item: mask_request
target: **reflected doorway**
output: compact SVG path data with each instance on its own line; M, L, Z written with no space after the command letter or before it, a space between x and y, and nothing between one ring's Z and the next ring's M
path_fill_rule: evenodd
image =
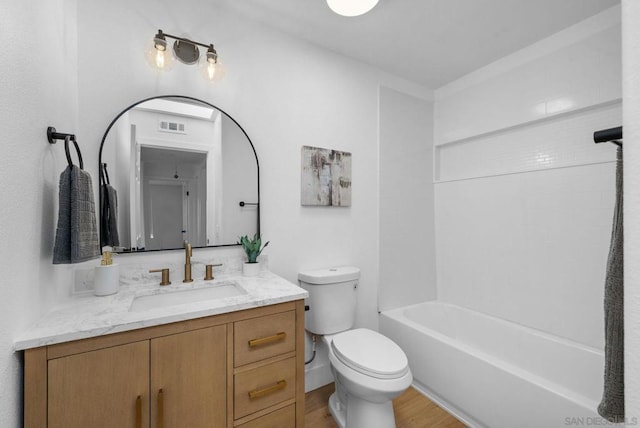
M141 208L144 215L143 226L146 250L153 250L182 247L185 240L196 246L206 246L207 228L206 206L207 184L207 153L179 151L157 147L142 146L140 154L141 164L141 189L143 204Z
M184 212L186 204L185 183L175 182L165 182L154 180L150 180L148 184L148 198L144 208L146 215L145 221L148 225L146 240L148 250L155 250L165 248L178 248L183 245L185 238L187 226L184 220Z

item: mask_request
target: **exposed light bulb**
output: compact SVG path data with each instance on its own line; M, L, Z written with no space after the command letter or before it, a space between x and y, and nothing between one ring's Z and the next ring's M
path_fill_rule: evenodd
M155 60L155 65L160 69L164 68L165 64L165 54L166 52L161 50L157 50Z
M204 61L201 61L200 67L201 69L201 73L206 80L213 81L218 81L222 77L221 66L218 60L217 53L213 45L210 45L206 53Z
M147 45L145 53L145 57L149 65L154 68L158 70L167 71L171 70L175 61L172 53L169 48L168 50L166 45L159 44L155 41L153 41Z
M209 80L213 80L215 76L216 68L216 64L214 63L208 62L207 67L207 77Z
M200 73L205 80L214 82L222 79L225 73L223 65L219 62L202 61L200 65Z
M340 15L349 17L358 16L367 13L377 5L378 0L327 0L327 4L331 10Z

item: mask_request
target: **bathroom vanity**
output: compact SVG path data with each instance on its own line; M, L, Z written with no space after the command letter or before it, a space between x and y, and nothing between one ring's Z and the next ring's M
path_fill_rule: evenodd
M25 351L25 428L60 427L167 427L304 427L304 290L266 271L256 278L230 277L208 283L162 287L156 285L126 286L116 295L104 298L86 296L49 314L36 326L16 341L16 349ZM215 287L227 287L232 284L243 292L236 295L173 305L167 296ZM133 303L150 296L153 303L141 310Z

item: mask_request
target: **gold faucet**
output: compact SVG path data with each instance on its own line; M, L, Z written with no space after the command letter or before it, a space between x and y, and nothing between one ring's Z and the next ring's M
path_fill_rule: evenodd
M161 279L161 281L159 285L163 286L171 284L170 279L170 269L168 268L160 268L162 269L149 270L149 273L160 273L162 274Z
M186 241L184 242L185 254L185 270L184 268L185 273L183 283L186 283L193 282L192 275L191 264L192 250L192 246Z

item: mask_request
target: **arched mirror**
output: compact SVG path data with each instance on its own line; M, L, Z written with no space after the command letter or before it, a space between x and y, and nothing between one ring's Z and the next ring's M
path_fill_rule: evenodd
M256 152L247 134L237 122L223 111L209 103L194 98L182 96L161 96L140 101L123 110L109 125L102 139L99 157L100 179L100 228L101 246L109 245L119 252L134 252L183 248L184 240L196 247L235 245L239 236L260 233L259 167Z

